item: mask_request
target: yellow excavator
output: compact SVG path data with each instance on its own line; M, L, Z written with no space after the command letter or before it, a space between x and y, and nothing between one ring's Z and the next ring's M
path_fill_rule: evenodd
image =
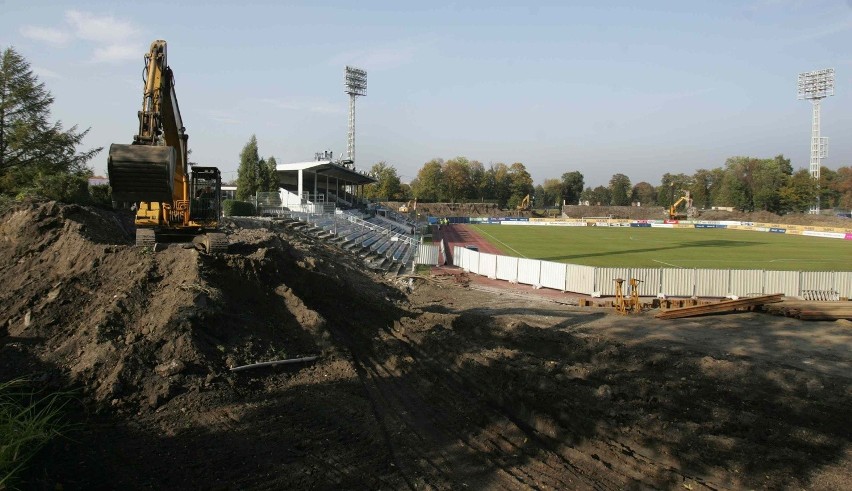
M688 190L684 190L685 194L672 204L664 214L665 217L670 220L677 220L691 218L695 218L697 209L693 205L693 201ZM681 204L685 204L685 214L681 213L678 213L678 208Z
M521 203L517 205L516 210L521 211L525 211L530 209L531 207L531 202L530 195L528 194L522 199Z
M158 40L152 43L149 51L144 57L145 67L143 78L144 89L142 107L138 114L139 122L138 134L134 136L132 144L111 144L108 158L108 173L114 202L135 203L136 245L153 247L162 238L175 237L202 243L208 253L226 252L228 244L227 236L219 231L219 219L221 215L221 174L218 168L194 166L190 169L188 161L188 136L183 125L174 86L174 75L167 62L166 41Z
M416 210L416 199L412 200L410 200L406 203L399 206L398 211L401 213L408 213L413 210Z

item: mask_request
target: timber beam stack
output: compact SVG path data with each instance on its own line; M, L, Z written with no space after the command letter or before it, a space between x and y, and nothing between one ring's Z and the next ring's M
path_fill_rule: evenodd
M852 320L852 302L847 301L835 302L802 302L798 301L788 302L786 301L780 304L774 305L767 309L769 313L806 320L820 320L833 321L843 319Z
M735 300L726 300L715 303L692 306L681 308L662 311L654 316L661 319L673 319L697 316L706 314L732 312L737 310L746 309L754 309L763 305L773 303L777 303L783 301L783 294L778 294L766 295L739 299Z

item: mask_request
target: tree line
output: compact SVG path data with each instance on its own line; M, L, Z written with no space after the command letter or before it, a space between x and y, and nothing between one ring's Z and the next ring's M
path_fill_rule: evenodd
M644 181L634 184L626 174L613 174L607 186L585 187L583 174L578 171L567 171L558 178L547 178L540 184L534 185L526 166L519 162L508 165L502 163L490 164L487 168L480 162L460 156L449 160L433 159L423 165L410 185L402 183L396 168L383 161L373 165L369 173L378 181L366 187L365 194L369 198L407 201L414 198L424 201L447 202L465 201L494 202L503 208L516 206L528 194L533 197L534 206L539 208L567 204L582 204L616 206L670 206L688 191L696 207L708 209L712 207L730 207L743 211L767 211L780 214L807 211L819 196L822 208L852 208L852 167L846 166L833 170L822 166L819 182L812 178L808 169L794 170L789 159L780 154L774 158L731 157L720 167L697 170L693 173L664 173L657 186Z

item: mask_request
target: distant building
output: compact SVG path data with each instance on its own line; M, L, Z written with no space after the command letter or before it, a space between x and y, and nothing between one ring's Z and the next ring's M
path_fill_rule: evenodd
M236 195L237 187L235 186L230 186L223 185L221 188L221 200L225 200L229 199L234 200L236 199Z
M88 185L90 186L109 185L109 180L107 177L99 176L94 176L88 179Z

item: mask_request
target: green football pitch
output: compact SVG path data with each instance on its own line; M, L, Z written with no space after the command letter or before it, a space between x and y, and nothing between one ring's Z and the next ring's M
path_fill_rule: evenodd
M491 225L469 225L505 255L584 265L607 267L662 267L724 269L801 270L806 271L852 271L852 241L845 240L750 231L718 229L695 229L533 226Z

